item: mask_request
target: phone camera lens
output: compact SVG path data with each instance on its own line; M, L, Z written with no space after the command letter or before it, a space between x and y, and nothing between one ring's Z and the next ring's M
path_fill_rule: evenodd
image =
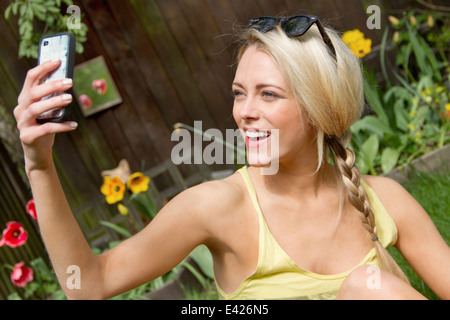
M48 41L44 41L44 46L46 46L50 43Z

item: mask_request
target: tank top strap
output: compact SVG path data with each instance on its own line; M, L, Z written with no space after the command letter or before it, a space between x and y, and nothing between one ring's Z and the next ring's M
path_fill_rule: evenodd
M279 245L273 236L267 224L260 206L255 188L248 172L247 167L242 167L239 171L245 183L251 198L253 205L258 216L259 230L259 254L258 263L254 275L256 277L262 274L276 273L279 272L293 269L293 263L289 257Z
M253 205L258 215L258 218L261 226L265 223L264 219L263 214L260 208L257 196L256 191L252 182L246 166L242 167L238 171L241 175L244 181L251 198L252 202Z
M361 178L361 183L365 190L369 200L370 206L374 215L378 238L381 244L385 247L392 246L396 243L398 235L398 231L394 221L386 209L381 202L372 188Z

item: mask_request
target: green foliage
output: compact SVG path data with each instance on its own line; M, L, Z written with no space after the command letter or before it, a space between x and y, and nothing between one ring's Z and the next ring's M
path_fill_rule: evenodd
M422 14L416 18L411 11L401 19L396 20L394 36L392 42L396 47L396 61L397 69L393 71L396 82L392 82L387 73L385 62L385 53L390 29L386 29L382 39L380 57L381 65L386 84L384 88L379 86L373 74L365 70L366 79L365 88L366 100L373 110L373 114L364 117L355 123L351 128L353 136L351 147L355 150L357 157L357 165L361 172L374 174L389 173L395 166L408 164L415 158L432 150L441 147L450 141L449 131L450 127L450 95L447 87L449 66L444 46L450 39L450 35L448 31L449 19L445 16Z
M77 53L83 53L84 49L83 44L87 39L86 36L88 28L85 24L80 22L79 28L68 28L68 22L72 15L63 13L61 8L63 4L68 7L73 5L72 0L13 0L5 10L4 14L6 19L10 18L11 14L19 16L18 20L20 41L19 48L19 57L38 58L38 51L39 40L46 35L66 31L73 33L76 37L76 49Z
M409 181L404 184L404 186L426 211L439 231L441 235L450 246L450 217L447 212L450 212L450 199L448 196L448 190L450 190L450 169L447 165L447 168L442 168L443 173L438 173L428 174L416 171L409 177ZM413 287L429 299L439 299L411 268L403 256L394 248L388 248L394 258L408 277Z
M24 288L24 293L23 294L25 299L54 300L65 300L66 297L57 280L57 278L54 272L44 261L41 257L39 257L31 261L30 263L33 270L34 281L27 284ZM19 294L16 292L8 296L8 300L22 300Z

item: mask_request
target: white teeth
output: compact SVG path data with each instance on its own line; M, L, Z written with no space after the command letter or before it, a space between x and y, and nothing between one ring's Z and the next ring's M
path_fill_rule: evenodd
M260 138L264 138L269 136L270 134L270 132L266 131L247 131L246 133L247 137L252 138L250 139Z

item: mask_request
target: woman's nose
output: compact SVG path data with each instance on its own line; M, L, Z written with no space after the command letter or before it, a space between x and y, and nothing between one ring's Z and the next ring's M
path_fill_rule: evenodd
M260 115L260 111L255 100L255 99L250 98L246 98L242 103L240 107L239 114L241 118L241 119L248 120L255 120L259 119Z

